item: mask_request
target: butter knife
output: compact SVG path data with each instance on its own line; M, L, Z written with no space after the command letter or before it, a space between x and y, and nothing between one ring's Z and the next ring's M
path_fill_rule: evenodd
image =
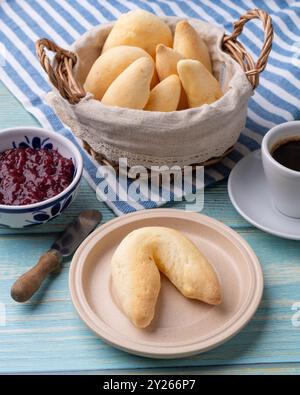
M11 297L16 301L22 303L28 301L40 287L45 278L51 273L60 271L63 259L72 255L83 241L96 227L102 221L102 215L99 211L93 210L85 210L72 222L53 244L49 250L41 256L37 264L31 269L18 278L18 279L11 288Z

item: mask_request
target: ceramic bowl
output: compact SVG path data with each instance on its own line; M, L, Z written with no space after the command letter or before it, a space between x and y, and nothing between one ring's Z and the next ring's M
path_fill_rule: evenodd
M9 228L24 228L29 226L43 224L55 218L63 212L74 200L78 191L83 169L83 163L81 155L78 149L71 141L59 134L54 132L39 128L22 128L17 128L7 129L0 131L0 153L8 149L26 147L52 149L56 150L63 156L72 160L75 168L73 180L67 188L59 194L47 200L29 205L17 206L0 205L0 227Z

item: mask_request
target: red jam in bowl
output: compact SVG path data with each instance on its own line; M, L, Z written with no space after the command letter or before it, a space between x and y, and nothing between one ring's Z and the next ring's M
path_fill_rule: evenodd
M73 160L65 158L55 150L47 149L19 148L13 148L0 153L0 204L7 205L23 205L32 204L46 200L55 196L67 188L73 180L74 170Z

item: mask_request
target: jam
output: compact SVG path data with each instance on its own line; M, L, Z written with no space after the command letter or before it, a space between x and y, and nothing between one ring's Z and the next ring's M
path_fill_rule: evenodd
M53 197L65 190L72 181L74 173L74 166L72 160L65 158L55 150L47 149L19 148L13 148L0 153L0 204L7 205L24 205L37 203Z

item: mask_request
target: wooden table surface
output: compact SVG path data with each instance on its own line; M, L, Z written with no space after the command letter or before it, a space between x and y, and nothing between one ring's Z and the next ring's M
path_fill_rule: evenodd
M228 198L226 182L222 182L205 190L205 205L203 213L219 220L236 230L253 248L260 260L264 270L265 288L263 299L255 316L245 329L230 341L216 349L196 357L179 360L154 360L132 356L108 346L92 334L78 317L72 305L68 288L68 270L70 261L64 263L63 269L59 276L48 281L31 302L21 305L14 302L9 295L11 285L18 276L34 264L42 253L47 250L59 232L85 207L95 208L102 211L105 223L115 216L105 204L97 200L94 192L83 179L78 198L74 204L58 219L46 225L25 230L0 230L0 373L11 372L65 372L78 371L83 372L170 373L217 373L221 374L244 373L251 374L288 373L300 373L300 313L297 321L297 311L292 307L300 309L300 242L281 239L264 233L251 226L236 213ZM34 126L38 124L0 83L0 128L19 126ZM182 204L177 203L171 207L182 208Z

